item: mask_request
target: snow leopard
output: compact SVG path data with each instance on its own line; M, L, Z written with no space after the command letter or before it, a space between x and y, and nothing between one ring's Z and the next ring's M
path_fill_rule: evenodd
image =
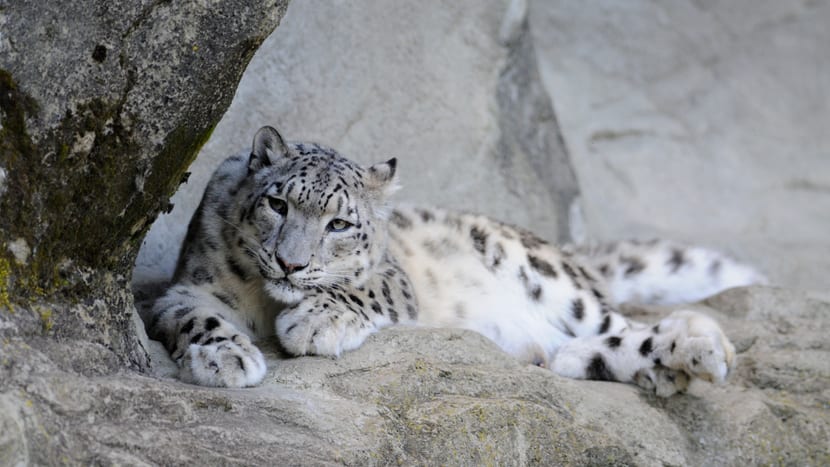
M290 356L314 355L336 357L361 345L368 336L389 325L460 328L478 332L521 361L545 368L564 377L632 383L663 397L684 391L693 378L722 383L735 365L735 349L716 321L701 313L682 309L655 323L637 323L620 314L617 307L624 302L655 303L691 302L725 289L766 280L752 268L711 250L663 241L640 242L626 241L591 247L558 247L530 231L480 215L394 204L390 198L398 188L396 158L366 167L351 161L332 148L310 142L286 142L274 127L265 126L255 133L252 147L229 157L216 169L190 222L171 286L142 316L150 337L163 343L178 366L180 380L205 386L244 387L259 385L266 374L266 363L254 340L276 337L279 345Z

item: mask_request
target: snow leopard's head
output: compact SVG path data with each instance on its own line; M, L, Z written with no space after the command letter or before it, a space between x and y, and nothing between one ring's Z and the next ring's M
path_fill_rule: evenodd
M241 235L239 245L257 265L269 291L275 298L289 303L300 299L305 290L347 283L359 286L365 282L384 255L387 242L387 196L396 189L395 159L365 168L343 157L333 150L313 143L298 143L286 144L274 128L265 126L256 133L248 164L248 177L251 189L244 207L240 212L241 228L247 235Z

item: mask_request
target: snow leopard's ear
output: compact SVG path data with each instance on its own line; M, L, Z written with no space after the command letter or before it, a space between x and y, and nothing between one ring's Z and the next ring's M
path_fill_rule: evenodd
M367 171L367 187L379 191L385 196L390 195L399 189L399 185L396 175L396 169L397 161L395 157L383 163L380 163L370 166Z
M277 130L269 126L265 126L258 130L254 138L251 152L248 164L249 171L257 171L263 167L272 165L280 158L285 157L288 152L288 148Z

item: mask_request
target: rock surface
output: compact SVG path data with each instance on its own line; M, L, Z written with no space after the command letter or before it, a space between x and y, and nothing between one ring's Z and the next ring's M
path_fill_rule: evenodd
M67 361L75 361L75 369L54 363L37 348L61 343L5 341L0 380L0 465L118 463L134 465L204 464L281 465L304 463L328 464L601 465L826 465L830 460L830 346L825 336L830 332L830 304L804 298L800 294L776 289L735 289L709 300L703 308L723 322L739 350L739 367L727 386L696 383L689 394L660 399L624 384L567 380L537 367L520 365L482 337L467 331L415 329L386 330L370 338L365 346L336 360L318 358L282 359L269 343L264 341L270 369L261 387L239 390L198 388L164 377L174 369L161 348L152 346L157 378L130 372L96 373L101 364L89 356L107 354L106 349L63 347ZM655 320L662 312L635 310L643 321Z
M257 128L267 123L277 127L286 139L311 140L330 145L354 160L369 164L396 157L403 187L396 199L485 213L532 229L549 240L568 239L568 208L578 190L561 140L552 107L541 82L523 8L511 7L504 0L462 1L447 0L390 2L374 0L339 2L309 0L292 3L280 28L261 46L244 76L231 106L191 168L191 177L175 196L173 212L159 217L144 242L133 277L138 283L171 276L187 222L200 200L211 171L226 157L249 145Z
M543 80L553 102L579 182L589 237L601 240L658 236L697 242L733 252L761 267L776 284L827 293L830 288L830 242L830 133L826 130L830 115L830 57L826 46L830 41L830 3L811 1L776 2L747 0L723 2L690 0L673 2L594 0L586 2L530 0L530 23Z

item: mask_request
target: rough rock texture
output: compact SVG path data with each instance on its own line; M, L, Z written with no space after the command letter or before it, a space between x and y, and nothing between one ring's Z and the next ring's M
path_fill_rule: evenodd
M287 0L236 0L205 2L121 1L83 0L67 2L0 0L0 415L0 465L57 464L81 455L91 460L83 445L62 444L72 426L68 419L84 403L69 401L65 407L54 401L74 391L85 392L84 376L105 375L126 367L140 369L148 366L142 326L137 320L128 283L140 240L182 179L182 175L229 104L241 74L256 49L283 17ZM30 385L20 378L31 372L41 374L56 385ZM39 414L54 410L55 418L40 418ZM63 377L71 371L77 386Z
M311 139L334 147L353 159L369 164L397 157L403 187L397 199L485 213L532 229L550 240L568 239L568 208L578 189L560 138L552 107L540 80L522 1L510 7L504 0L469 1L439 0L429 2L366 0L343 2L308 0L291 4L282 26L259 49L243 78L232 105L192 167L188 183L173 197L174 209L155 223L144 243L135 270L135 281L143 282L171 276L187 220L197 206L210 174L225 157L249 145L256 130L265 123L276 126L287 139Z
M193 387L163 377L172 370L163 350L153 346L155 366L162 379L132 373L89 375L52 362L37 350L10 348L0 372L2 385L26 389L0 392L0 465L78 463L149 465L194 464L290 465L299 463L381 465L529 465L826 465L830 460L830 346L825 336L830 332L830 304L803 298L800 294L777 289L759 288L732 290L707 302L721 312L702 307L724 322L739 351L739 367L730 384L721 387L699 382L689 394L661 400L630 385L562 379L538 367L522 366L479 335L466 331L414 329L388 330L371 337L365 346L336 360L321 358L282 359L266 342L270 371L261 387L243 390L221 390ZM67 348L67 361L76 355ZM654 320L659 311L643 319Z
M62 339L82 338L109 347L119 358L141 367L145 359L132 326L132 301L127 284L140 240L182 179L182 175L229 104L247 62L284 13L286 2L275 0L235 0L216 2L97 1L45 2L0 1L0 320L18 324L20 332L42 333ZM41 322L39 326L29 326L32 317Z
M531 0L529 18L542 76L553 101L580 185L588 235L601 240L632 236L660 236L704 243L734 252L762 267L776 284L825 292L830 289L830 244L826 235L830 228L830 104L829 3L820 1L730 1L688 0L672 2L596 0L586 2Z

